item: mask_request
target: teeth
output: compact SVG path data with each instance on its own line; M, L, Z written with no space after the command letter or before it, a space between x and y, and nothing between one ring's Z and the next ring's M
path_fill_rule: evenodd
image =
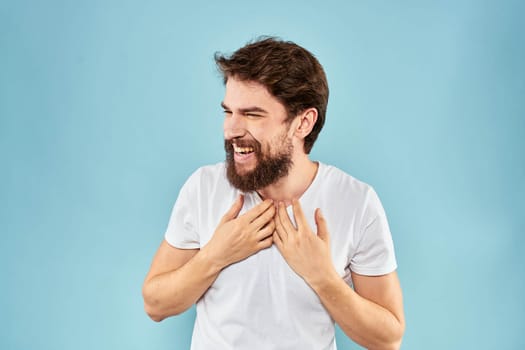
M249 153L254 151L253 147L240 147L234 144L233 145L234 151L237 153Z

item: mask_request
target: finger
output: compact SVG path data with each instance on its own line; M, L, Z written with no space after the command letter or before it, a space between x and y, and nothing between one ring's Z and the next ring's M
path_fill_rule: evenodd
M261 215L251 222L250 227L254 230L258 230L264 226L270 221L271 221L275 214L275 207L272 205L266 209L266 211L261 214Z
M279 238L280 241L282 242L287 241L287 233L282 224L277 214L274 220L275 226L275 232Z
M256 237L259 240L261 240L271 235L272 235L275 230L275 224L273 220L270 222L264 227L257 232Z
M282 251L283 247L283 243L281 239L276 230L273 234L273 241L276 245L279 251Z
M278 216L281 224L283 228L286 233L292 233L297 230L296 229L292 223L289 216L287 211L284 205L284 203L280 202L279 205L278 212Z
M308 226L305 216L299 201L297 200L293 200L292 203L292 207L294 216L298 231L301 232L301 229Z
M269 248L273 243L273 236L271 235L269 236L263 240L262 240L257 243L257 247L260 251L262 249Z
M242 215L250 222L251 222L258 217L263 213L271 206L273 205L273 201L271 199L267 199L262 202L248 211L244 214Z
M315 220L317 227L317 236L326 242L329 242L329 238L330 239L326 221L322 213L320 208L317 208L315 212Z
M228 221L232 220L236 218L240 212L243 206L244 202L244 195L240 194L234 202L230 208L224 215L222 218L220 223L222 224Z

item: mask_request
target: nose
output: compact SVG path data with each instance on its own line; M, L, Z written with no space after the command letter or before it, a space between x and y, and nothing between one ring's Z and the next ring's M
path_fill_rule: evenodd
M246 133L245 124L243 118L235 113L230 114L225 117L223 126L224 130L224 138L229 141L230 139L243 137Z

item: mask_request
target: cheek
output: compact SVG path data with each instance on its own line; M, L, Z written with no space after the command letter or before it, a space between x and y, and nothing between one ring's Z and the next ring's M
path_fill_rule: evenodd
M246 132L248 136L262 144L264 144L267 139L265 135L265 129L261 127L257 126L253 126L251 127L247 127Z
M261 142L262 151L269 154L275 154L279 153L282 147L287 136L286 134L281 132L281 133L269 135L265 138L264 138L262 142L259 139L259 142Z

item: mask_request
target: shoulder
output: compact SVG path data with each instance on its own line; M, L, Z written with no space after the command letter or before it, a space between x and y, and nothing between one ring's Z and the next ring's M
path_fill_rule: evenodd
M382 204L374 188L370 185L356 178L337 167L320 163L319 170L320 179L319 188L322 195L330 199L331 207L338 211L341 210L347 213L353 212L359 217L368 222L378 215L384 215Z
M207 165L202 166L195 170L191 176L192 177L196 176L199 177L203 177L207 178L220 176L224 176L225 174L225 163L223 162L219 162L219 163Z
M223 195L231 192L235 190L228 181L226 177L226 169L224 161L211 165L203 166L194 171L186 181L183 186L183 190L189 192L193 195L204 196L208 198L212 195Z
M198 168L191 174L187 180L185 185L196 185L200 186L210 184L214 184L226 180L226 175L225 164L222 162L211 165L206 165Z
M319 162L319 177L321 181L321 186L323 186L325 190L337 192L339 195L348 196L355 198L365 199L372 194L375 193L372 186L356 178L344 171L334 166Z

